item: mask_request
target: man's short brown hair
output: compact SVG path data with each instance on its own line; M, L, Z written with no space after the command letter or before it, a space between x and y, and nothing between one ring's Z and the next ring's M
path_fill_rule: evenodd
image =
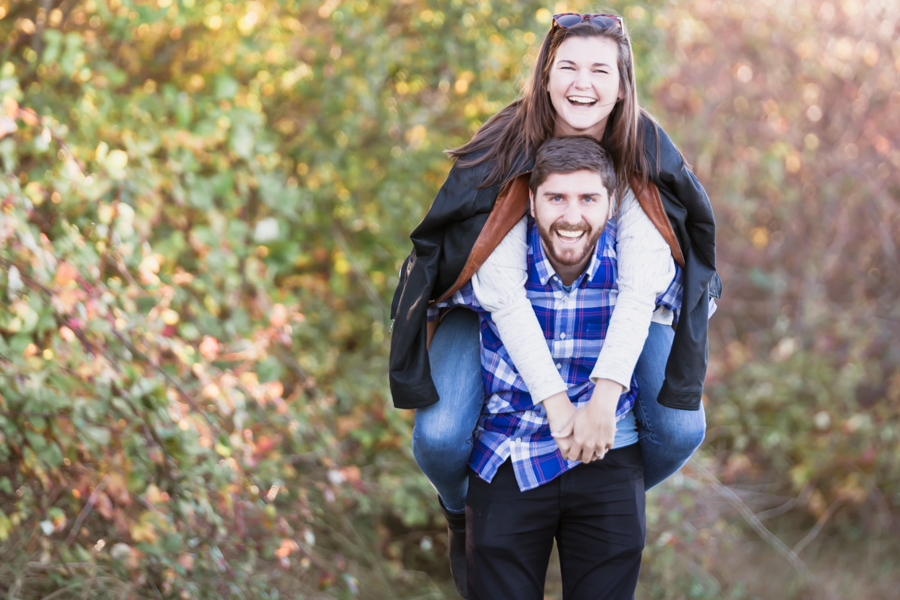
M616 188L615 172L613 162L607 151L591 136L566 136L547 139L536 152L535 166L530 176L529 185L530 190L534 194L550 175L560 173L570 173L583 170L599 173L611 200Z

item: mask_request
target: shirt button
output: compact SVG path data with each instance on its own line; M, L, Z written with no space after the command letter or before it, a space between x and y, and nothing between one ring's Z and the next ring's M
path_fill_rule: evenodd
M521 444L521 438L518 438L515 440L517 444Z
M560 335L560 339L564 339L566 338L566 334L565 333L561 333Z
M562 367L561 363L558 363L554 366L558 369L561 369Z

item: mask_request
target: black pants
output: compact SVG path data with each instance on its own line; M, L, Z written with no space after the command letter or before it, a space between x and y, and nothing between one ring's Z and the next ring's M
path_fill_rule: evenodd
M470 600L542 600L546 574L555 536L557 542L565 600L631 600L636 587L645 537L645 506L642 458L639 444L610 451L603 460L577 466L549 483L525 492L519 490L510 460L504 463L490 484L470 471L466 513L468 596Z

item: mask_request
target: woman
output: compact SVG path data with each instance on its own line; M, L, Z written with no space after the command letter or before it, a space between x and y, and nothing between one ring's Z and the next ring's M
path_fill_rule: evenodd
M530 170L535 148L554 135L588 134L598 138L615 160L618 198L624 200L631 186L647 215L683 264L680 275L683 292L675 330L661 318L650 324L635 370L639 391L638 417L645 465L645 485L648 489L676 471L700 444L706 427L700 397L706 369L708 294L719 295L715 269L715 224L707 196L668 137L637 102L631 41L619 16L557 14L539 53L529 85L523 96L489 120L467 144L451 153L457 160L427 215L411 236L415 249L405 263L392 307L395 320L390 361L391 388L396 407L417 409L413 448L420 466L438 490L451 530L451 565L458 590L464 578L464 551L466 470L474 426L484 398L479 361L477 316L462 310L449 312L435 335L429 355L425 312L428 304L460 286L471 268L470 260L489 233L497 236L490 212L515 188L516 177ZM592 41L614 46L612 60L595 60L582 54ZM558 394L550 380L540 384L547 393ZM479 271L478 281L496 279L496 264L492 276ZM525 379L537 402L542 400ZM612 319L623 307L620 298Z

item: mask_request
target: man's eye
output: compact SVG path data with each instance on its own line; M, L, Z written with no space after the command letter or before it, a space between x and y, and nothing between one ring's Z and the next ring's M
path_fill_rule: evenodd
M555 196L551 198L552 203L553 202L559 202L563 201L563 198L560 196Z

